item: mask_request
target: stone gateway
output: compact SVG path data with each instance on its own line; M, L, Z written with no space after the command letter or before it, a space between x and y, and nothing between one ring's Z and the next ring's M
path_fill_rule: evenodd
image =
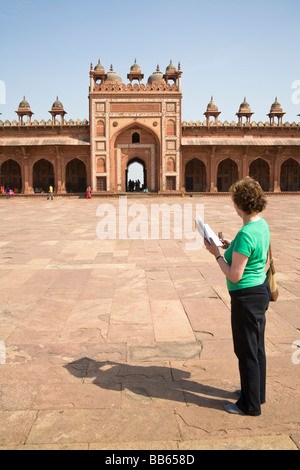
M98 65L90 67L89 108L89 120L66 120L67 113L58 97L50 108L51 119L38 121L33 119L34 114L25 96L20 103L16 112L18 119L11 122L7 120L0 120L0 172L1 194L10 189L16 194L42 194L52 185L56 194L72 194L85 193L87 186L91 187L94 195L124 194L128 192L169 194L226 193L235 181L249 175L259 181L265 192L298 192L300 188L300 123L283 122L284 112L277 98L271 106L266 123L253 121L253 112L245 97L237 112L237 121L225 122L220 121L221 112L212 96L203 114L205 118L196 122L182 121L182 72L180 64L176 67L170 62L163 73L158 66L145 83L141 69L135 61L128 72L126 85L112 67L107 72L99 60ZM133 179L131 171L134 166L139 168L139 178Z

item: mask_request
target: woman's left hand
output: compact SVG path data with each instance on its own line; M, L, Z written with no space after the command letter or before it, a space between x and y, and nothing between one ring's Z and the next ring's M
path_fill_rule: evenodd
M210 241L211 243L208 242L204 236L204 243L206 248L210 253L216 257L218 257L220 254L219 248L217 246L211 238Z

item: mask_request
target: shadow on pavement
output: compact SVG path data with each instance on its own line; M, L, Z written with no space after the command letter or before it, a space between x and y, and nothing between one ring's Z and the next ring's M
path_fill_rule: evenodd
M188 404L194 404L201 407L214 408L223 410L224 402L235 398L235 393L230 391L206 385L189 380L191 375L189 372L164 366L131 365L108 361L100 362L94 360L90 358L85 357L68 364L64 366L72 375L83 380L94 378L93 384L104 389L118 391L122 385L122 390L128 390L133 396L140 397L140 400L150 402L154 399L161 399L175 401Z

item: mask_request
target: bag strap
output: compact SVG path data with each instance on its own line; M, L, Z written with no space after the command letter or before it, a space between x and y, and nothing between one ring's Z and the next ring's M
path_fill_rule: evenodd
M268 252L269 258L270 266L272 270L273 274L275 274L276 270L275 272L275 268L272 255L271 243L270 243Z

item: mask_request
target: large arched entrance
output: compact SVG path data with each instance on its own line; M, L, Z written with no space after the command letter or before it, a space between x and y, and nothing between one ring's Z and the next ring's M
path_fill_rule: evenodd
M126 187L128 192L139 192L143 190L143 189L147 187L147 180L146 169L144 161L137 157L129 161L127 166L125 178L126 178Z
M205 165L200 159L194 158L186 164L185 173L185 188L187 192L206 192L206 169Z
M298 162L294 159L290 158L283 163L281 167L280 182L280 187L281 191L300 191L300 166Z
M115 160L111 166L110 179L110 187L118 191L123 192L129 191L129 180L140 181L140 188L147 189L154 192L159 190L159 181L161 164L160 161L160 145L157 137L152 130L140 124L135 123L120 131L116 138L114 144L114 150ZM130 176L135 169L140 176ZM138 186L133 185L133 190Z
M269 191L270 189L270 171L268 163L264 160L260 158L258 158L251 163L249 169L249 176L258 181L264 192L265 191Z
M87 177L86 166L84 162L76 158L74 158L67 164L66 169L66 191L69 193L81 193L86 192L87 184Z
M228 158L222 161L221 161L218 167L217 180L217 186L218 192L228 192L230 187L234 183L238 180L238 168L236 163L232 160Z
M18 162L11 159L9 159L2 164L0 171L0 180L1 186L4 186L5 190L9 188L16 192L21 192L22 188L22 181L21 168Z
M48 160L42 159L34 163L33 170L33 186L35 192L49 192L49 186L52 186L54 189L54 169L52 164Z

